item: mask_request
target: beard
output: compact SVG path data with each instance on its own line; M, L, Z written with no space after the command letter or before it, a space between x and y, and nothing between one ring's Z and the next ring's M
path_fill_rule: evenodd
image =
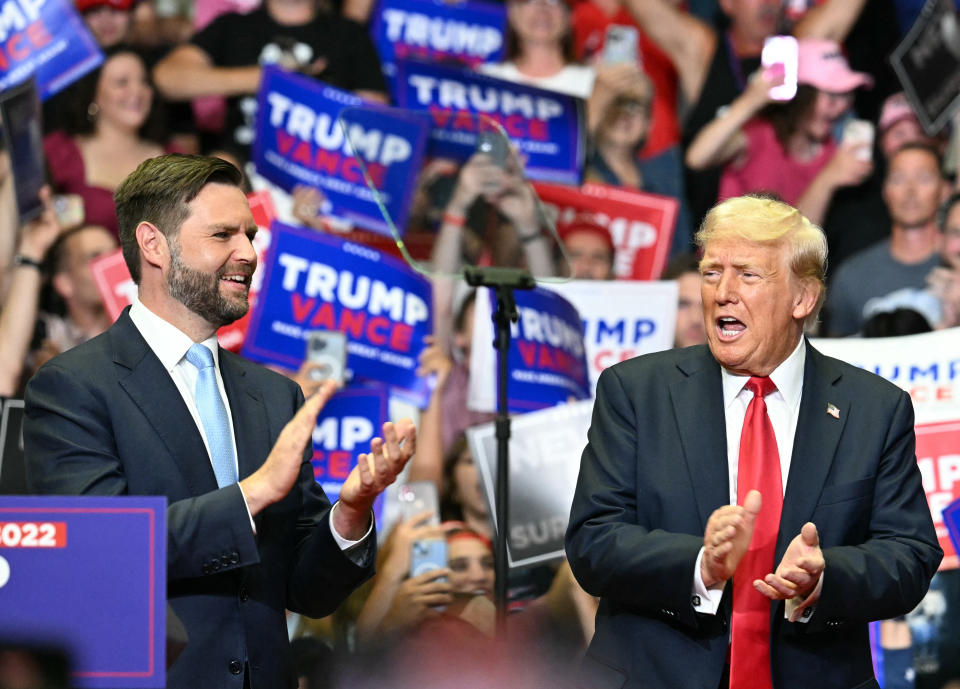
M252 271L247 267L230 268L223 266L212 275L191 268L183 261L178 243L170 241L171 267L167 282L171 296L205 320L218 328L234 322L245 315L249 308L247 293L238 296L234 299L224 297L219 288L220 278L229 273L242 273L246 274L248 290Z

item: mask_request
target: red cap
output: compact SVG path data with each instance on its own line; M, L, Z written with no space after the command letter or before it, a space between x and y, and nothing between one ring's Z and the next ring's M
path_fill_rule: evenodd
M558 234L561 240L566 242L567 238L576 233L587 233L592 234L603 240L610 250L611 254L615 253L615 247L610 233L606 227L599 222L594 214L590 213L578 213L571 222L563 224L558 224L557 229Z
M130 11L134 3L134 0L74 0L75 6L78 11L82 13L100 7L110 7L117 10L124 11Z

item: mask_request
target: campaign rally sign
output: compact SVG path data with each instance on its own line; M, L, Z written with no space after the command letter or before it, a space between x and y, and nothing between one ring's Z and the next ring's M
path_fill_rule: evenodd
M166 497L38 497L0 497L0 639L7 643L35 644L63 649L71 661L71 686L90 688L119 688L164 687L166 663Z
M370 441L375 437L381 437L383 424L388 420L389 391L386 387L372 385L352 387L340 390L325 404L318 417L313 436L313 453L312 462L315 477L332 503L336 501L344 482L357 462L359 455L370 451ZM378 523L381 515L382 494L377 500L374 509Z
M915 23L906 36L890 57L891 63L917 116L928 134L935 135L940 132L960 105L960 20L953 3L948 0L928 0Z
M295 369L304 361L309 333L319 330L344 332L347 337L347 372L357 381L378 381L389 385L424 408L430 396L425 382L416 375L418 357L425 347L424 339L431 331L431 284L401 261L370 248L332 236L273 222L271 246L266 261L263 287L252 315L242 354L254 360Z
M576 308L566 299L555 292L540 287L533 290L518 290L514 293L519 317L518 322L511 324L511 338L508 356L508 405L510 413L522 413L553 406L574 399L588 399L592 395L580 318ZM491 344L494 340L491 312L495 305L495 295L491 290L480 288L476 300L471 354L468 407L480 411L496 411L497 375L497 358Z
M103 56L95 40L76 11L71 0L0 0L0 91L5 90L35 75L39 97L44 100L95 68L103 61Z
M949 504L943 511L943 518L953 545L955 552L960 552L960 498Z
M264 69L258 94L257 136L253 146L253 157L258 173L289 192L297 185L312 186L322 192L328 205L324 213L383 234L392 234L377 201L382 204L400 232L404 230L427 138L427 118L365 103L361 98L313 79L270 66ZM344 123L338 119L346 108ZM368 188L368 181L377 189Z
M818 339L813 344L822 352L882 376L908 392L911 396L916 417L916 452L925 490L940 544L945 554L940 569L958 568L958 556L949 538L942 514L945 507L960 497L960 354L960 327L931 333L900 337L865 339Z
M513 420L511 425L508 509L511 518L507 542L508 567L520 567L560 560L564 557L564 539L579 470L581 455L586 444L593 406L592 401L580 401L522 415ZM494 423L489 423L466 430L468 443L479 471L491 519L496 529L495 490L497 470L497 446Z
M118 248L113 252L94 258L90 264L91 272L107 314L112 320L116 320L124 309L132 303L138 292L137 285L133 282L123 257L122 250ZM270 243L270 223L276 214L272 200L267 191L257 191L247 196L258 231L253 243L258 257L259 268L255 271L248 297L251 309L256 302L257 296L262 278L265 255ZM232 323L223 326L217 332L219 342L221 346L234 352L239 352L247 331L250 314L249 310L247 315Z
M411 60L399 60L394 98L399 107L429 112L431 122L429 155L465 161L476 152L478 135L484 116L498 122L525 160L526 175L531 179L567 184L579 184L582 176L584 153L584 109L582 100L567 95L502 80L460 68Z
M588 213L609 230L616 250L614 265L615 277L638 280L655 280L662 274L668 258L679 206L678 200L670 197L597 183L588 183L579 188L567 186L535 183L534 187L547 209L552 212L558 230L572 222L578 213Z
M391 80L396 77L396 58L415 58L437 62L456 63L471 67L486 62L501 61L505 51L506 9L504 4L469 1L450 3L443 0L381 0L373 18L372 27L372 38L379 54L385 75Z
M678 298L677 283L673 281L614 281L577 280L564 283L544 285L570 301L581 316L590 381L590 391L594 393L600 373L613 364L644 354L669 349L673 346Z

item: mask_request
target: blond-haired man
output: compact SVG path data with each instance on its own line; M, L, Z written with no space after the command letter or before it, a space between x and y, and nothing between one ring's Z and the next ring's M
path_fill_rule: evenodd
M707 345L639 357L608 369L600 378L588 446L585 450L567 536L567 553L574 573L587 592L602 597L595 634L584 663L585 687L874 687L866 622L908 612L921 599L941 558L915 459L912 404L907 394L878 377L818 353L803 337L804 323L815 318L824 295L826 244L822 231L793 208L775 199L749 195L727 200L710 211L697 238L704 252L700 270Z

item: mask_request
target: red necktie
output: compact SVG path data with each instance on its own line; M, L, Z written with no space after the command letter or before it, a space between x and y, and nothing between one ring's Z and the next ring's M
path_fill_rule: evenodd
M751 377L745 385L754 395L747 408L741 436L737 483L737 504L742 505L748 492L753 489L760 491L762 498L762 508L756 519L749 549L739 564L733 579L733 618L731 628L730 689L772 689L770 647L770 600L754 589L752 582L773 571L776 544L783 499L779 453L764 397L777 389L769 377Z

